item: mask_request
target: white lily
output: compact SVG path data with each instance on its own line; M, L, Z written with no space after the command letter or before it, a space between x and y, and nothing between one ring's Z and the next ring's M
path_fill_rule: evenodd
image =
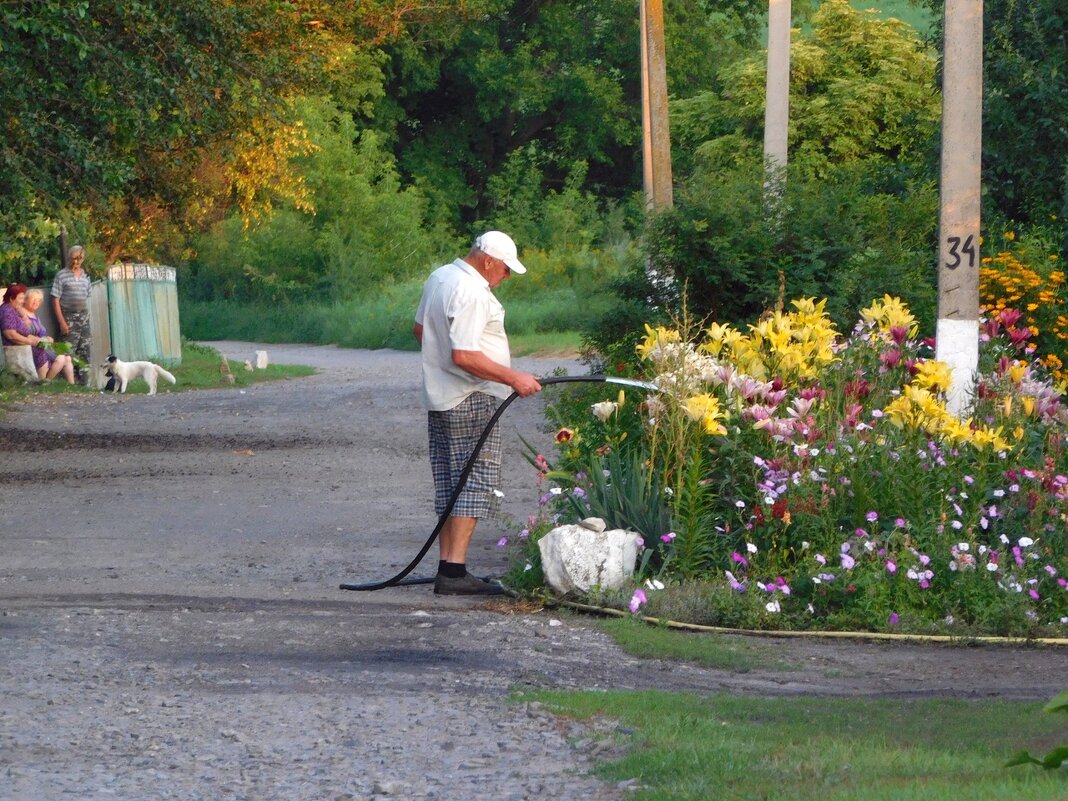
M605 401L591 405L591 409L595 417L603 423L607 421L619 408L619 403L612 401Z

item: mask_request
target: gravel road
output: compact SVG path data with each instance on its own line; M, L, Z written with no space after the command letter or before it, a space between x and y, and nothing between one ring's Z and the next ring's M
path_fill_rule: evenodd
M612 723L603 721L583 727L508 697L525 688L661 688L710 693L1046 698L1068 685L1068 650L1006 647L954 648L826 641L746 640L791 670L716 671L627 657L586 618L504 601L435 597L425 585L364 594L340 592L337 584L382 579L408 563L433 527L432 498L415 353L224 342L210 343L238 363L265 349L272 362L312 364L317 375L246 388L136 395L76 394L40 397L0 417L0 704L0 799L372 799L623 799L629 788L591 778L590 765L612 752ZM537 491L517 438L547 438L537 398L514 403L505 416L505 514L521 520L534 508ZM507 526L482 527L469 560L475 572L501 572L506 563L494 543ZM566 359L518 359L519 366L545 376L558 366L578 374L582 366ZM417 573L433 572L430 556Z

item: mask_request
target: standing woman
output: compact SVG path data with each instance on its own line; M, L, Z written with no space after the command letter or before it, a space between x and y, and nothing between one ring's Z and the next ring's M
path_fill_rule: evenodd
M90 339L88 301L90 290L91 280L84 268L85 250L81 245L75 245L68 250L68 265L59 272L54 280L51 292L53 309L61 337L71 344L73 352L87 364L90 364Z

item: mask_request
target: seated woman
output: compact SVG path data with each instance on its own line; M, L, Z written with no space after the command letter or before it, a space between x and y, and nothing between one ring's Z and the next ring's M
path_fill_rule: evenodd
M22 283L12 283L6 290L3 304L0 304L0 336L4 345L31 345L34 365L39 377L43 380L53 378L62 373L69 383L74 384L73 363L68 355L59 356L53 351L41 346L51 344L53 340L47 333L34 312L40 304L41 296L39 292L33 312L27 311L27 288Z
M47 330L36 314L43 301L44 293L39 288L27 289L24 305L27 320L33 329L35 334L42 337L44 342L50 344L55 340L47 334ZM57 375L61 372L68 382L74 385L76 381L72 356L67 354L57 355L51 348L44 351L51 356L53 362L48 368L48 378Z

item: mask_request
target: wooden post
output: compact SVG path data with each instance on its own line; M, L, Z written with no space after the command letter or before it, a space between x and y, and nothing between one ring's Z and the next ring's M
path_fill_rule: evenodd
M60 264L62 270L68 267L68 257L67 232L65 224L61 224L58 245L60 253Z
M640 0L641 62L644 188L647 210L652 211L671 207L673 202L670 137L669 133L665 46L662 0Z
M947 400L947 409L956 416L963 416L969 408L978 364L982 93L983 1L979 0L945 0L945 38L943 64L943 103L938 287L939 291L936 356L951 367L952 383Z

